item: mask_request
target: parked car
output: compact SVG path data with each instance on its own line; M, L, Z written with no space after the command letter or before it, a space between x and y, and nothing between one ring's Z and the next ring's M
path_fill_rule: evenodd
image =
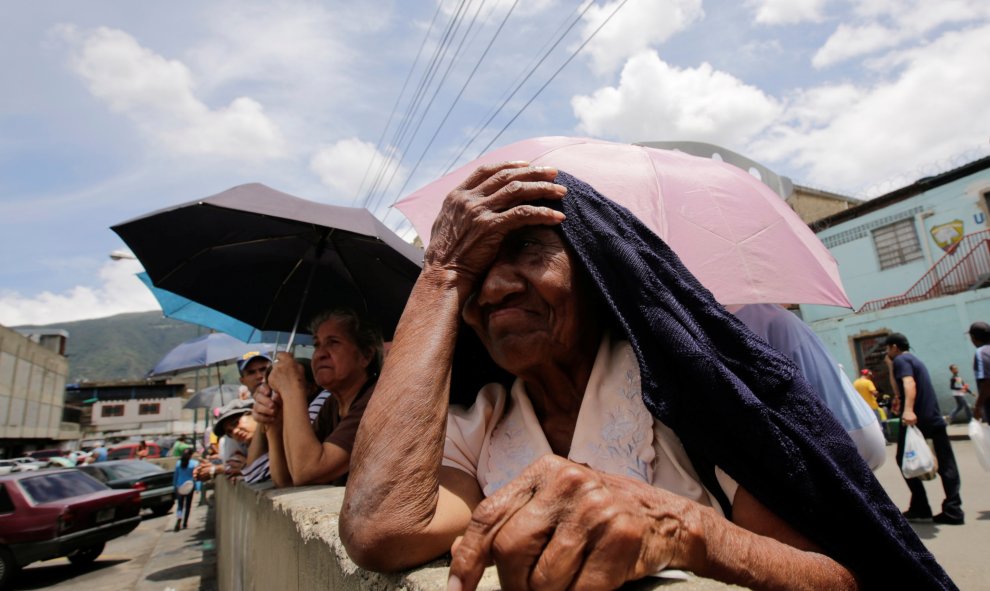
M39 450L27 452L26 456L45 463L52 457L60 457L65 455L65 451L57 449L47 449L43 450Z
M82 471L114 489L132 489L140 492L142 509L151 509L155 515L161 516L169 512L175 500L173 484L173 472L164 469L155 464L138 460L113 460L77 466L77 469Z
M126 443L109 448L106 460L133 459L137 459L137 455L138 443ZM155 443L151 442L147 444L149 452L147 457L152 458L162 457L162 451L160 446Z
M106 541L125 535L137 527L140 521L140 495L135 491L114 490L83 472L73 469L51 469L0 476L0 588L22 568L32 562L65 556L74 564L88 564L102 554Z
M48 461L42 461L27 457L13 458L12 461L19 465L19 471L33 471L48 465Z

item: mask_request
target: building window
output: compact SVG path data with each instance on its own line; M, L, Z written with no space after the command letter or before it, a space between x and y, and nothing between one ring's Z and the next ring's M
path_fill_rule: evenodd
M124 416L124 405L120 404L121 405L104 405L101 410L101 417L117 417Z
M139 405L139 415L156 415L160 413L160 403L143 403Z
M881 270L896 267L921 258L923 254L914 221L913 219L906 219L873 230L873 238L879 261Z

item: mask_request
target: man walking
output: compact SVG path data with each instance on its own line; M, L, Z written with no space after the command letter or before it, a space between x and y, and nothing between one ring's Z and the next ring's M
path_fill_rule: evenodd
M974 359L974 372L977 384L977 399L974 405L973 415L978 420L990 422L990 325L985 322L974 322L968 331L973 345L977 347Z
M945 496L942 506L942 512L933 517L923 483L917 478L905 479L912 494L909 507L903 516L909 521L933 521L938 524L961 525L965 522L960 493L960 477L944 421L938 406L935 391L926 366L910 352L909 342L905 335L893 332L885 340L887 358L892 361L892 372L901 406L901 427L897 443L896 458L898 466L902 466L906 426L916 425L925 437L932 440Z

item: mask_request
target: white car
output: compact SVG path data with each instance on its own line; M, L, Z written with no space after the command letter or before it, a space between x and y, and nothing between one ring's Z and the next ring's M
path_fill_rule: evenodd
M0 475L4 475L9 474L13 472L19 471L19 467L18 463L12 460L0 460Z
M19 466L19 471L32 471L47 466L47 462L42 462L29 457L13 458L11 461L16 462Z

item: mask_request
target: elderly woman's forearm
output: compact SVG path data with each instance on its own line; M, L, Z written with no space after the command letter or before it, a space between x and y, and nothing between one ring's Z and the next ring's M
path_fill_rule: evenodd
M824 554L799 549L769 537L756 534L725 520L709 509L702 512L699 529L695 530L695 534L703 539L704 551L695 557L696 564L680 565L699 575L754 589L769 590L815 590L820 589L843 590L854 590L859 588L856 580L850 571L834 560Z
M352 557L363 547L370 546L394 536L426 531L435 516L439 494L439 474L443 447L449 391L451 358L456 338L461 297L449 274L424 271L413 290L402 317L375 392L364 413L355 441L345 502L341 518L341 533Z
M272 480L276 487L281 488L291 486L292 482L287 463L284 449L282 428L281 425L270 425L265 432L268 439L269 457L269 472Z

